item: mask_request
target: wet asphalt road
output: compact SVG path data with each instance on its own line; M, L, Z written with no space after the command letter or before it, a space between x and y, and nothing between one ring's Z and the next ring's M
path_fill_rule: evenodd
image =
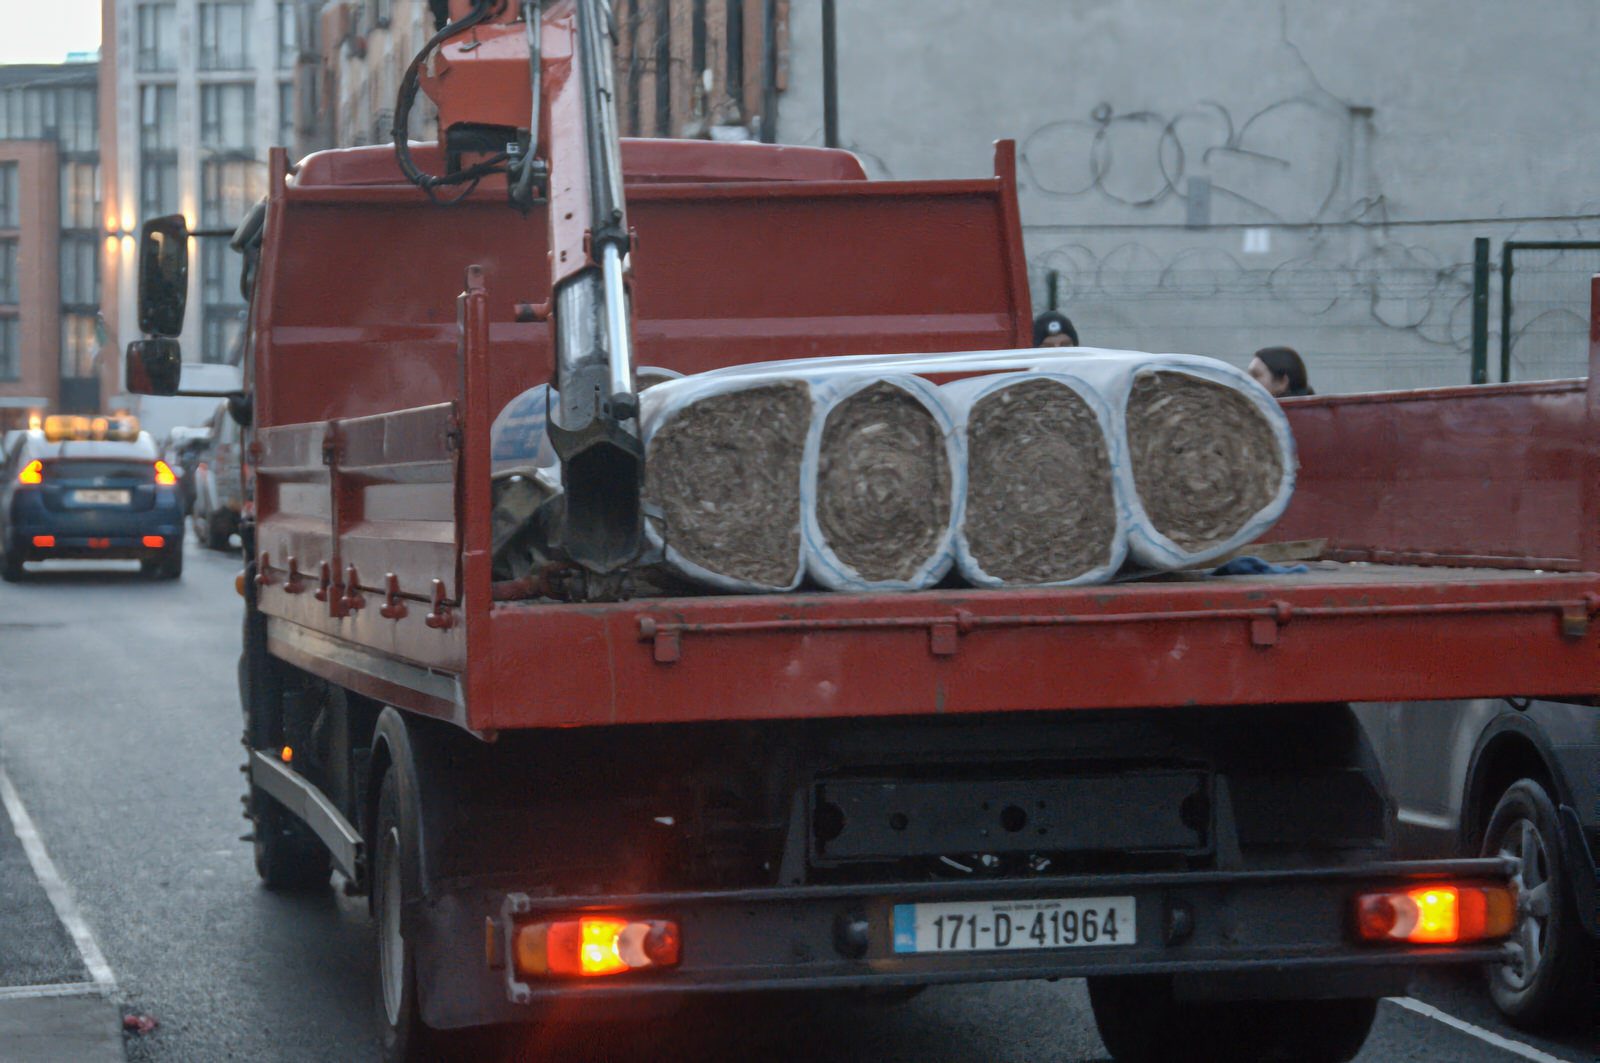
M176 583L146 582L129 566L58 564L33 568L26 583L0 586L0 758L115 974L122 1011L154 1016L160 1027L126 1042L129 1060L356 1060L372 1058L372 931L363 904L336 893L285 898L257 885L240 813L240 717L234 683L240 603L231 586L239 560L190 545L184 579ZM1080 982L937 988L898 1008L834 1005L755 1006L737 999L701 1006L682 1017L608 1031L526 1036L516 1054L526 1058L592 1059L1089 1061L1105 1059ZM1432 975L1414 987L1413 996L1479 1028L1513 1039L1529 1051L1521 1053L1386 1002L1362 1061L1600 1060L1600 1046L1590 1030L1548 1040L1513 1031L1497 1020L1473 974ZM77 971L58 931L34 918L25 929L0 924L0 987L38 981L38 964ZM33 888L0 832L0 890L25 899Z

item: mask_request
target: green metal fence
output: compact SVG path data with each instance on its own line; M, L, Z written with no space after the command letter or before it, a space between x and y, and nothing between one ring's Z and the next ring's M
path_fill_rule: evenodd
M1600 241L1507 241L1502 245L1499 374L1500 381L1554 379L1587 375L1590 280L1600 269Z

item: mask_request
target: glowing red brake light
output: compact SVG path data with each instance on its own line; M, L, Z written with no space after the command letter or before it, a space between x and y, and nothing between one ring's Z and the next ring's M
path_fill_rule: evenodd
M1367 893L1356 897L1356 932L1361 939L1376 942L1389 941L1419 944L1458 944L1507 936L1515 924L1515 896L1509 888L1489 886L1462 887L1435 885L1400 891Z
M18 482L25 485L34 485L41 484L43 479L43 465L41 460L36 459L27 463L19 473Z
M154 463L156 485L175 486L177 482L177 477L169 465L160 459Z
M56 544L56 539L54 535L36 535L32 537L32 545L36 548L54 548Z
M523 975L593 977L614 975L644 968L677 966L680 955L680 937L676 922L587 916L576 919L518 925L512 942L516 969Z

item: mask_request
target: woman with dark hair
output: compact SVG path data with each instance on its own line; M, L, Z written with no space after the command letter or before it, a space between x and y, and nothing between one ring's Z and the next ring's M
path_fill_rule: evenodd
M1034 320L1033 331L1033 344L1034 348L1047 347L1075 347L1080 346L1078 334L1071 320L1065 315L1053 310L1039 314Z
M1274 396L1280 398L1308 396L1315 394L1308 382L1307 372L1301 356L1292 348L1281 346L1263 348L1257 351L1248 368L1248 373Z

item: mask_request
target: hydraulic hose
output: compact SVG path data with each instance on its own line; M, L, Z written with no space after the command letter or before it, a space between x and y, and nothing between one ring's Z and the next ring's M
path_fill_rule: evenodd
M415 165L409 149L409 118L419 87L422 67L433 51L447 41L481 23L492 14L497 0L477 0L471 12L458 21L446 25L427 41L409 65L401 81L397 96L392 134L399 166L409 181L430 194L434 188L475 182L493 173L503 172L507 156L502 153L482 162L447 175L428 174Z

